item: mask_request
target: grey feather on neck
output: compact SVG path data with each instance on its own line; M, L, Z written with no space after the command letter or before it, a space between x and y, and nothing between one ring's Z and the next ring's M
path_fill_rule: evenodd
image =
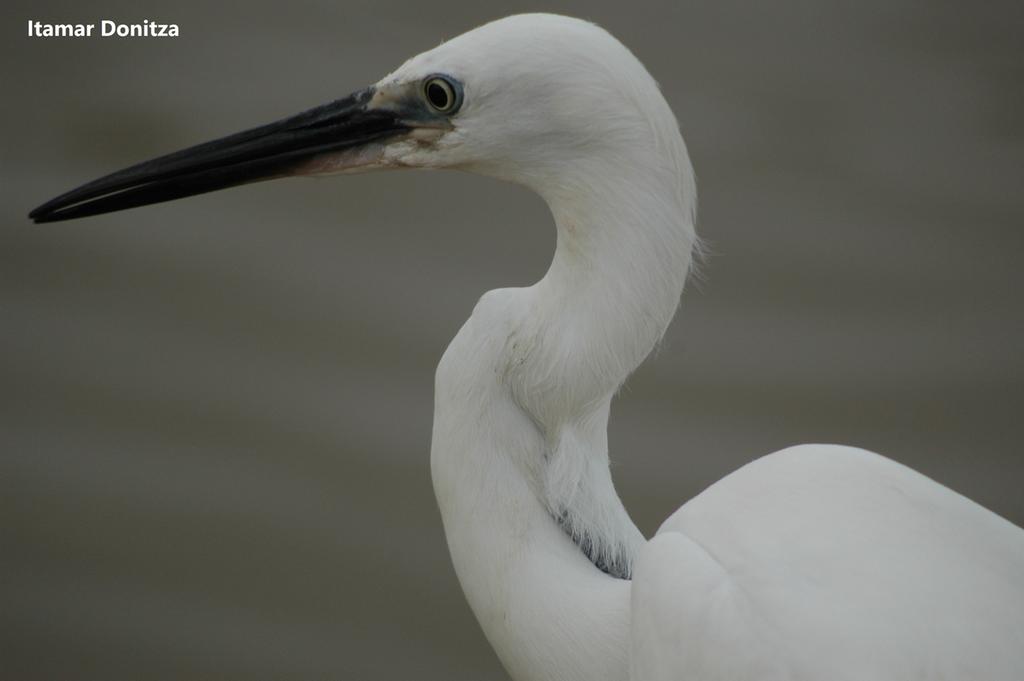
M633 553L627 547L620 545L612 545L608 542L595 537L585 528L579 528L572 520L568 510L564 510L553 518L585 555L598 569L612 577L625 580L631 580Z

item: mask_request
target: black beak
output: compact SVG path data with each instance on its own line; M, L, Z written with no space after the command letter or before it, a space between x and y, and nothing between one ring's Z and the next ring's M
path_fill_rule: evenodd
M375 90L371 87L334 102L320 106L283 120L202 144L144 162L95 180L44 203L28 215L36 223L52 222L101 214L195 195L239 185L293 174L318 157L341 152L408 132L410 128L396 110L368 107Z

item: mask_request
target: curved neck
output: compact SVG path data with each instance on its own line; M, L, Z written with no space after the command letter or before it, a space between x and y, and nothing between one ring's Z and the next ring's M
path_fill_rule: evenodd
M695 238L693 223L693 186L680 183L680 175L670 166L589 173L590 177L610 178L614 180L554 183L541 191L552 211L557 227L557 248L547 274L524 294L531 311L519 326L533 350L510 370L507 380L515 400L542 430L547 448L537 476L545 506L596 565L616 576L629 578L633 554L643 540L619 500L611 480L607 442L607 424L611 398L662 337L675 312L690 267Z
M446 352L438 369L431 463L434 484L454 564L470 605L507 669L517 681L551 679L625 679L628 675L629 581L631 559L644 541L616 494L609 471L606 425L613 393L657 343L674 314L687 274L694 240L692 179L680 138L681 156L660 165L596 170L584 166L539 189L552 210L558 230L558 244L549 272L532 288L494 290L484 295Z
M557 229L557 246L550 268L535 288L536 302L549 336L560 334L562 343L573 344L573 355L578 361L563 365L563 389L578 394L581 389L603 393L617 389L661 339L677 308L690 266L696 238L693 225L695 204L693 184L682 184L678 173L666 170L618 168L618 173L592 173L604 180L559 184L541 191L553 214Z

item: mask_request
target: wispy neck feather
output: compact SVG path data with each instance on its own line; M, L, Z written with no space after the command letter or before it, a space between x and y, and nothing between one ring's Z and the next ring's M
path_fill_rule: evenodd
M515 400L527 412L543 434L546 448L532 472L549 512L598 567L614 576L629 577L633 553L644 541L617 496L610 475L606 432L611 398L625 380L658 343L674 314L687 276L696 239L694 228L695 191L689 161L673 118L672 127L662 138L664 146L578 163L551 184L538 189L551 207L558 229L558 245L549 272L530 291L531 311L522 324L529 350L513 362L509 380Z

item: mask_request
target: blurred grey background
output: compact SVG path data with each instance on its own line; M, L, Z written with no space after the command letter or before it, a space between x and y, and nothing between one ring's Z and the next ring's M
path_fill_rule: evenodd
M1021 3L870 1L841 3L623 2L491 5L467 0L420 2L9 2L3 6L0 219L0 532L0 676L4 679L504 679L503 672L472 619L450 566L428 475L434 365L483 290L535 282L548 265L555 234L543 203L520 188L455 173L401 173L269 183L78 222L32 227L24 216L33 206L77 184L136 161L287 115L374 81L411 55L494 17L543 8L596 20L629 45L657 78L680 119L699 178L702 233L713 249L701 284L690 288L663 347L631 380L612 411L611 440L618 489L647 534L684 500L749 460L790 444L819 440L865 446L909 465L1019 523L1023 523L1024 277L1024 9ZM30 40L26 21L95 22L101 19L178 22L183 36L172 40Z

